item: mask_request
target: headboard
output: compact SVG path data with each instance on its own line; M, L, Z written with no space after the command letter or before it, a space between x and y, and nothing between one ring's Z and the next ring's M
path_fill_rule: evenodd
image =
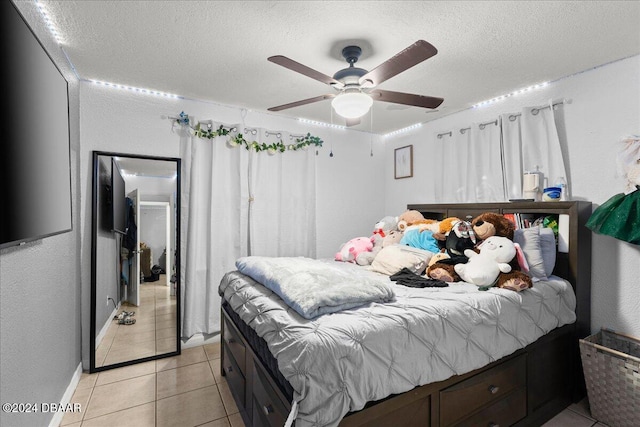
M591 335L591 319L590 312L591 290L591 243L592 233L585 225L592 212L592 203L585 201L549 202L526 202L473 203L461 204L408 204L407 209L416 210L422 213L425 218L440 220L449 217L456 217L469 220L485 212L492 212L504 214L516 214L525 218L530 218L549 215L558 216L558 249L554 274L568 280L572 285L576 295L576 334L581 338Z

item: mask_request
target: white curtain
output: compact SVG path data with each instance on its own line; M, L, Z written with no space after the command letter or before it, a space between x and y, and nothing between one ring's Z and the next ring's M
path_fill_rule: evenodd
M497 121L483 124L473 124L469 127L441 134L437 140L441 146L439 155L442 160L441 165L442 170L441 189L436 195L436 200L443 202L467 203L497 201L504 200L504 189L502 167L500 139L500 128Z
M498 120L494 122L470 125L469 156L467 180L467 202L485 202L500 201L505 200L502 164L501 145L501 132Z
M554 115L554 106L551 101L547 106L523 108L522 113L501 115L495 122L487 122L433 135L435 143L431 151L433 160L441 159L432 165L440 178L440 184L434 188L434 199L439 202L488 202L522 198L522 177L524 172L540 170L547 179L546 186L552 186L561 177L569 181L566 170Z
M188 338L197 333L217 333L220 329L220 298L218 294L218 286L224 273L234 268L235 261L246 249L246 242L243 238L242 219L247 217L242 208L243 203L242 194L246 194L246 173L241 169L246 152L243 148L229 148L226 144L226 137L218 137L211 140L194 137L182 129L180 138L182 159L181 214L181 251L182 337Z
M566 170L555 121L554 109L551 101L548 106L538 107L529 107L523 108L521 114L514 120L515 115L504 115L502 119L504 134L503 146L507 171L506 177L508 193L510 198L522 197L521 177L523 173L538 170L542 172L546 181L545 186L553 186L560 177L565 178L571 188ZM520 159L520 170L515 169L515 165L518 158Z
M250 255L271 256L303 256L316 257L316 177L316 167L315 150L309 148L302 150L279 152L272 154L264 151L251 153L250 166L251 197L250 230ZM279 133L280 136L262 133L260 142L271 144L281 139L286 145L296 139L283 132Z
M500 117L502 129L502 153L504 165L504 177L506 196L507 199L518 199L522 197L522 178L523 172L522 153L521 122L519 114L505 114Z
M449 133L441 134L440 142L442 146L442 159L440 164L442 168L441 181L441 198L436 200L447 203L460 203L467 202L469 190L467 185L468 167L470 160L469 156L470 136L469 132L461 133L456 130Z
M264 151L247 150L244 146L230 147L227 135L209 139L197 138L182 128L180 135L182 164L181 199L181 254L182 338L188 338L198 333L211 334L220 332L220 298L218 294L219 283L225 273L234 269L237 258L250 254L266 256L301 256L316 257L316 221L315 217L316 161L313 149L269 153ZM239 127L246 140L270 144L279 140L295 144L295 138L281 132L278 139L262 130Z

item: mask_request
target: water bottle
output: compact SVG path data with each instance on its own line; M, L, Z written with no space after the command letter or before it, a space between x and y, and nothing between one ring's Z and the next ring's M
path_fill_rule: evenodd
M560 201L566 201L568 200L567 187L567 183L564 177L559 177L556 181L555 186L561 189L560 196Z

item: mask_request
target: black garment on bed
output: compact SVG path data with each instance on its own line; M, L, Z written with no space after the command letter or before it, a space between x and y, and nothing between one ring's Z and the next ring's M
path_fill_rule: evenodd
M430 287L447 287L448 283L441 280L424 277L412 272L409 268L404 268L396 274L390 276L390 280L397 282L397 284L409 287L419 288Z

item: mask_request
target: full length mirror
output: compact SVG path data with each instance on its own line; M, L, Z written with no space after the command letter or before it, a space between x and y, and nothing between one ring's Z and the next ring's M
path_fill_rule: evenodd
M180 159L93 151L92 267L92 295L90 371L94 372L179 354L180 350L180 282L179 262L180 222Z

